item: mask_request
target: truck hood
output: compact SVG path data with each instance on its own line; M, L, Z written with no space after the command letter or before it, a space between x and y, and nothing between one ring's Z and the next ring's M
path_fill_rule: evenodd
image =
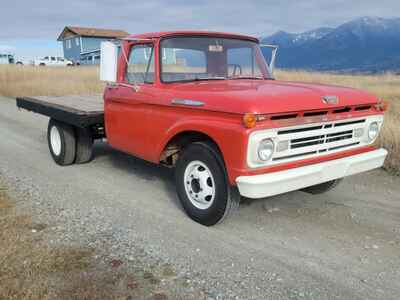
M372 94L362 91L350 88L326 85L270 80L225 80L223 81L209 81L172 84L173 94L172 98L199 101L204 103L202 109L243 114L246 113L269 114L327 109L354 105L373 104L377 103L377 98ZM338 104L328 104L323 101L324 96L338 96Z

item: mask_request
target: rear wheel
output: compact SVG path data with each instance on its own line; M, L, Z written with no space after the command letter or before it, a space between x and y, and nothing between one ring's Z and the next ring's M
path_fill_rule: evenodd
M194 221L207 226L212 226L221 221L234 210L238 206L240 198L236 190L232 189L229 185L222 160L217 150L211 145L207 143L195 143L190 145L184 150L177 163L175 173L176 185L178 196L185 211Z
M92 160L93 154L93 139L91 131L89 128L76 128L76 154L75 163L81 164L86 163Z
M47 136L49 149L52 157L54 161L58 164L62 166L73 164L75 159L76 151L76 141L75 137L74 128L67 124L51 119L50 120L48 125Z
M302 191L312 194L321 194L329 191L336 187L341 181L343 179L336 179L338 180L334 180L323 183L316 185L312 186L302 189Z

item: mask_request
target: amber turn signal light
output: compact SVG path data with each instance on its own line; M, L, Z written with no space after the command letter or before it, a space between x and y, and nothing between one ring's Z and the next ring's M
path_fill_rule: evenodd
M375 105L376 110L383 111L387 111L389 108L389 102L388 102L384 100L378 100L380 101L376 104Z
M252 128L256 125L257 119L255 115L251 113L246 113L243 118L243 122L245 127L248 128Z
M387 111L389 108L389 103L388 101L380 100L375 106L375 108L379 111Z

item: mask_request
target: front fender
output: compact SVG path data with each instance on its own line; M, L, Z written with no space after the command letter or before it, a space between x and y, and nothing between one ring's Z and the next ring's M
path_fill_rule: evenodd
M223 118L205 117L193 117L182 119L172 125L165 133L164 137L157 147L158 160L169 142L177 135L186 132L193 131L201 133L206 135L215 142L218 146L222 154L226 167L230 183L235 184L236 175L233 170L241 169L245 168L246 162L247 141L248 135L247 131L240 122L230 122Z

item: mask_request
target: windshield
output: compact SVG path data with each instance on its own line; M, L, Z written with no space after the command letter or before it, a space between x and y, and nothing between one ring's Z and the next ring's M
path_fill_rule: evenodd
M228 38L204 37L174 37L162 40L160 49L161 63L161 81L166 82L191 81L200 80L251 79L267 79L271 78L263 56L257 43L251 41Z

